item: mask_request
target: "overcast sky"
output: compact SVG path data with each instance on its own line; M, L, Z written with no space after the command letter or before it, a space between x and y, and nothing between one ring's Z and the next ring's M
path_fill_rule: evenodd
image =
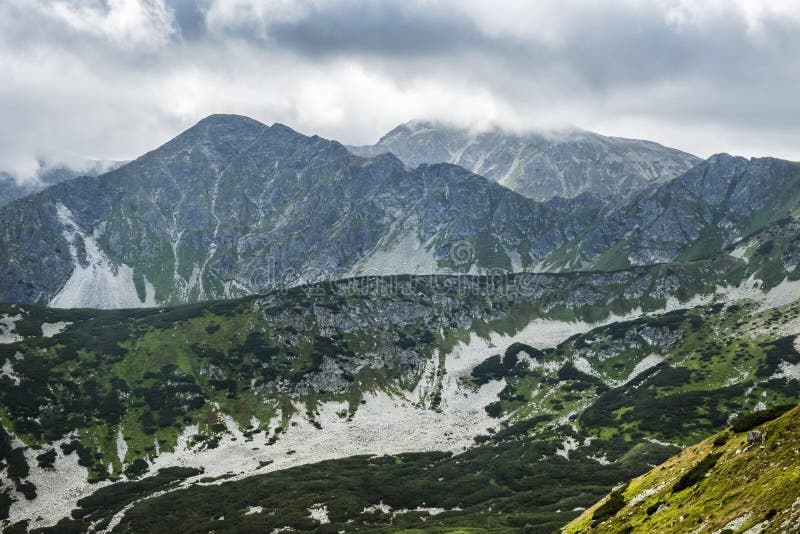
M131 159L157 146L210 113L240 113L267 123L282 122L306 134L317 134L352 144L371 143L397 124L413 118L443 119L462 124L498 124L515 130L572 125L612 135L650 139L703 156L722 151L751 156L770 155L800 160L800 0L539 0L535 1L435 0L0 0L0 166L22 176L32 174L37 158L66 162L80 158Z

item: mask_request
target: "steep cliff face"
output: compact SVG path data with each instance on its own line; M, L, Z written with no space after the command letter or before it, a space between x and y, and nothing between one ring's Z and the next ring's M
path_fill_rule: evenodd
M595 133L576 129L537 133L518 134L495 128L486 131L476 132L439 123L417 120L399 126L381 138L374 146L349 147L354 153L367 156L391 152L412 168L422 164L445 162L456 164L499 183L523 195L538 200L547 200L557 196L571 198L586 193L612 198L618 201L647 186L664 182L681 174L700 162L699 158L652 142L603 136Z

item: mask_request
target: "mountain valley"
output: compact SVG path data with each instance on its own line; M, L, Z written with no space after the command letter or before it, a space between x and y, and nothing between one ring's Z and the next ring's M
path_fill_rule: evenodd
M800 147L800 67L800 0L529 1L380 0L0 0L0 534L800 534Z
M0 207L0 295L0 520L6 532L162 532L165 517L186 532L299 531L552 532L561 528L611 532L592 514L607 501L632 503L633 490L617 488L664 462L674 462L749 413L800 402L800 237L798 164L770 158L748 159L719 154L674 177L653 179L620 204L591 193L535 201L451 163L405 164L392 154L358 157L341 144L237 116L212 116L152 152L105 175L75 178ZM792 515L781 501L774 518Z

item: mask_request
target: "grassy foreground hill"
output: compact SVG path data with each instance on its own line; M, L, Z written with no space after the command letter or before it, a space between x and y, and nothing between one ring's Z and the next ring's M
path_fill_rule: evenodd
M699 443L643 475L618 488L563 529L568 534L595 532L623 533L648 532L780 533L800 531L800 406L790 409L776 419L772 419L785 408L777 407L740 419L729 429Z

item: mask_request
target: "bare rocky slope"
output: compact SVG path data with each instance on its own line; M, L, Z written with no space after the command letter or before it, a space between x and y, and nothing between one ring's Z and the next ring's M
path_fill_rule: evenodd
M339 143L302 135L282 125L267 126L241 116L211 116L163 146L114 171L95 178L75 179L0 208L0 272L0 301L49 303L61 307L128 307L153 303L172 303L240 296L300 283L339 278L352 274L377 274L486 271L490 269L519 270L532 264L534 256L546 256L587 228L603 205L592 197L537 203L454 165L432 165L410 170L391 154L366 159L352 155Z
M555 264L562 269L601 268L605 269L705 257L734 244L769 224L796 213L800 204L800 164L773 158L744 158L718 153L686 173L655 189L638 193L631 201L604 214L601 221L576 243L568 245L561 264Z

